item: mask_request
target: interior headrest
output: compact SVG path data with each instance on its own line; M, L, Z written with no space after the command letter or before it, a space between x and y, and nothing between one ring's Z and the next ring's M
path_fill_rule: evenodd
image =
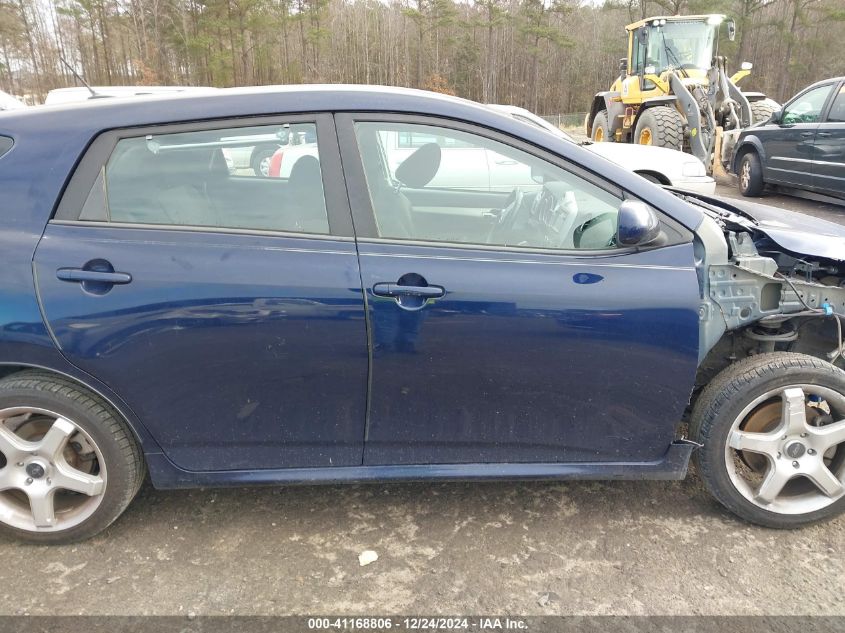
M301 185L309 186L313 184L322 184L319 160L315 157L310 155L304 155L297 160L292 167L289 179L290 183L296 186Z
M435 177L439 169L441 161L441 149L437 143L429 143L420 147L403 161L396 169L395 174L396 179L404 185L411 188L423 188Z

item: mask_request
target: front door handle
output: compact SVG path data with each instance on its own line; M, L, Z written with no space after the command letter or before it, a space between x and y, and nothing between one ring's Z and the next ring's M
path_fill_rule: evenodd
M401 297L406 296L424 298L436 298L444 296L445 292L445 288L438 286L412 286L402 285L395 283L380 282L373 285L372 291L375 295L383 297Z
M827 138L832 136L832 133L830 132L817 132L817 136Z
M817 133L814 131L804 131L806 132L802 132L801 135L802 137L807 138L814 136Z
M97 282L111 284L129 284L133 279L129 273L119 272L109 272L105 271L89 270L78 268L60 268L56 274L59 280L73 282Z

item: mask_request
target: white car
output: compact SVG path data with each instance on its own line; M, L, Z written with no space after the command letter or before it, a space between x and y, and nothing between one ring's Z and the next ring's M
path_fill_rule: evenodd
M586 141L580 144L585 148L653 182L708 195L714 194L716 185L715 180L707 175L704 163L694 156L673 149L632 144L612 143L596 143ZM525 109L510 105L488 104L488 107L507 114L518 120L541 128L563 139L576 143L575 139L544 119Z
M28 107L25 104L13 96L1 91L0 92L0 111L20 109Z
M510 191L517 187L529 190L538 186L528 165L498 154L487 148L469 143L462 143L456 138L436 138L424 134L386 130L380 132L380 140L388 165L392 172L420 146L434 142L441 147L441 167L427 186L435 188L459 188L483 191ZM586 142L584 147L658 184L710 195L715 192L715 180L707 175L703 163L694 156L670 149L637 145ZM317 148L314 142L280 148L271 159L268 173L270 177L288 178L298 158L307 155L317 157ZM512 106L490 105L489 107L531 125L541 128L570 142L577 143L574 139L548 122L526 110Z
M212 91L217 89L208 87L166 86L104 86L78 87L51 89L45 98L44 105L55 105L73 103L99 98L118 98L163 95L171 95L175 93L194 93ZM92 89L97 96L92 95Z
M61 105L102 98L133 98L165 95L201 93L218 90L212 87L192 86L104 86L80 87L74 87L54 89L48 92L44 105ZM279 137L264 134L242 139L244 144L230 146L223 150L224 157L230 173L235 173L241 170L251 170L257 175L266 176L270 158L280 145Z

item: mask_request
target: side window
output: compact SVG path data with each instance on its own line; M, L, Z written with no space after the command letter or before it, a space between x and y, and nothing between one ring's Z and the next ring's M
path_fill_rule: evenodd
M4 136L0 136L0 156L2 156L8 152L13 146L14 142L12 138Z
M827 121L830 122L836 122L840 123L845 122L845 84L840 89L833 102Z
M315 123L289 124L139 136L119 140L95 183L79 216L79 220L180 226L252 229L328 234L329 229L320 168ZM255 163L256 156L266 159L263 165Z
M784 109L782 120L783 124L813 123L818 122L826 100L831 91L831 85L826 85L813 89L801 96Z
M643 72L645 66L646 48L646 42L641 39L639 31L635 31L633 38L633 56L631 72L633 74L639 74Z
M614 249L618 209L621 197L551 163L503 143L478 135L441 127L414 124L358 122L355 128L380 237L441 242L553 249ZM428 139L412 151L389 143L391 137Z

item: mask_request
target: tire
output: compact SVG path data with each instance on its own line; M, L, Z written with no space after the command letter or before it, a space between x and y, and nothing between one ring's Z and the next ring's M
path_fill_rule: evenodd
M594 119L591 131L591 139L596 142L613 142L613 136L610 130L608 113L605 108L597 113Z
M738 187L741 194L747 197L756 197L761 195L765 187L765 183L763 178L761 161L755 150L750 150L741 156L738 172Z
M774 101L767 99L753 102L751 102L750 106L752 118L752 124L768 121L775 110L778 106Z
M269 177L269 162L273 155L277 151L278 147L268 147L257 147L254 149L250 158L250 166L256 176L263 177ZM266 164L267 169L261 168Z
M652 183L661 186L668 184L662 180L658 177L652 173L648 172L635 172L639 176Z
M633 142L637 144L651 145L683 151L685 122L682 116L674 107L664 106L656 106L647 109L640 115L635 128Z
M835 516L845 510L845 398L845 372L822 360L802 354L779 352L758 355L738 362L721 372L702 393L694 404L690 426L690 437L704 446L693 455L698 471L709 491L726 508L743 519L766 527L780 529L800 527ZM808 396L818 397L829 406L831 415L826 418ZM803 472L810 473L824 482L834 494L827 494ZM803 411L803 420L830 425L810 426L790 411ZM819 463L828 473L822 478ZM824 429L829 433L823 436L818 429ZM790 427L788 421L798 421Z
M17 485L0 493L0 530L21 540L44 544L68 543L90 538L108 527L119 517L137 493L144 480L146 472L141 452L131 431L119 415L107 402L68 379L40 370L26 370L0 379L0 449L2 453L0 477ZM52 525L43 519L39 527L29 499L42 491L47 491L42 497L54 512ZM35 452L16 452L19 440L34 442ZM61 480L71 485L87 487L87 491L72 492L60 485ZM55 451L50 450L47 439L51 434L58 439Z

